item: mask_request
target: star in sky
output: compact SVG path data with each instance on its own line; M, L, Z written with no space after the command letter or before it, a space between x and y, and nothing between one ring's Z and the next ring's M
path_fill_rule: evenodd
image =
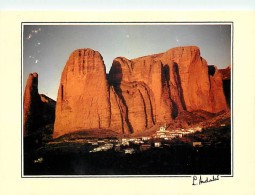
M180 43L179 42L179 40L177 36L176 37L176 42Z

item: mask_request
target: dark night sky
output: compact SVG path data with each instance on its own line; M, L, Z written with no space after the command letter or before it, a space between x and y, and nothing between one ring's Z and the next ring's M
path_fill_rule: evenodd
M37 72L39 76L39 93L42 93L56 100L59 85L62 71L72 51L82 48L90 48L100 52L104 60L106 68L106 72L109 72L112 62L115 57L122 56L131 59L147 55L164 52L173 47L195 45L199 47L201 52L201 56L207 60L208 64L216 65L219 68L226 68L231 62L231 26L227 24L215 25L202 24L198 25L147 25L135 24L123 25L83 25L24 25L23 38L23 88L25 87L28 74L33 72Z

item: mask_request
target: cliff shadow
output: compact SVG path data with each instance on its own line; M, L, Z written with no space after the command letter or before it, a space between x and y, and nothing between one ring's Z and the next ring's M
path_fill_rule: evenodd
M120 84L122 80L123 76L123 73L121 65L118 61L113 61L113 63L109 72L110 73L106 75L108 80L109 84L114 86Z
M163 73L161 79L162 85L163 83L163 89L166 84L168 96L172 104L172 110L171 114L173 119L175 119L178 115L179 110L177 105L171 96L170 81L170 69L168 64L164 65L162 69Z
M215 72L216 71L214 66L212 65L208 65L208 75L213 76L214 76Z
M176 76L175 81L176 79L176 84L178 87L178 91L181 103L184 110L188 110L186 108L186 104L184 99L183 90L181 82L180 74L179 71L178 64L174 62L173 68L173 72L174 71Z
M164 78L166 82L169 94L169 97L172 103L173 108L172 112L172 116L174 120L178 115L179 113L179 109L178 106L176 102L171 95L170 77L170 68L168 64L165 64L163 68L163 74L162 83L164 83ZM174 78L177 88L177 92L179 97L176 97L180 99L180 102L183 109L186 110L186 105L184 100L183 91L182 87L181 82L179 71L178 64L174 62L173 67L172 65Z
M229 108L230 108L231 104L230 106L231 86L231 80L229 79L222 79L223 89L224 94L226 102ZM208 75L210 76L214 76L214 75L216 71L216 70L215 66L211 65L209 65L208 68Z
M226 79L222 81L223 83L223 89L225 97L225 99L229 108L231 109L231 100L230 102L231 98L231 81L230 79Z
M133 127L130 122L128 118L128 107L124 98L122 89L120 87L123 76L122 68L120 63L115 61L114 61L110 70L109 74L107 74L107 79L110 86L114 86L113 87L116 93L122 102L125 107L126 110L125 117L123 115L120 110L120 112L123 119L124 117L125 122L126 122L129 129L130 134L131 133L135 132L133 131ZM124 133L124 129L123 127L123 131Z

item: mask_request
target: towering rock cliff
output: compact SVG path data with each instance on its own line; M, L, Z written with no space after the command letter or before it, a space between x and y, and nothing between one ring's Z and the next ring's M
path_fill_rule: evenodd
M224 69L220 69L219 71L222 76L223 88L226 101L229 107L231 107L231 101L230 103L231 95L231 65L228 66L228 67Z
M32 134L36 129L40 127L41 123L41 119L42 115L41 110L42 106L41 99L38 93L38 74L36 73L32 73L34 74L29 74L26 85L23 100L23 135L26 136Z
M204 110L212 112L210 103L208 102L209 96L210 85L208 76L208 72L207 63L200 55L200 51L198 47L193 46L189 47L182 47L174 48L169 50L162 56L161 60L164 66L168 66L172 73L173 71L172 77L177 77L173 83L170 76L170 81L169 85L174 85L178 79L179 84L176 85L180 95L179 95L178 99L182 99L182 108L188 111L199 110Z
M50 98L45 95L41 94L38 93L38 74L36 73L32 73L34 74L29 74L26 85L23 100L23 133L24 137L37 134L44 133L42 132L38 132L38 129L42 127L45 128L46 125L49 125L54 124L55 116L55 106L56 102Z
M147 108L151 105L152 109L150 113L145 111L147 118L151 118L152 114L152 122L147 125L144 123L143 128L147 128L157 122L170 123L178 114L184 110L191 112L197 110L202 110L213 113L219 112L223 110L227 110L227 106L224 100L224 96L221 79L221 74L218 73L217 67L213 66L214 72L213 74L209 72L207 62L201 57L199 48L195 46L191 46L189 47L180 47L171 49L164 53L153 55L151 55L131 60L121 57L115 59L111 68L109 75L109 79L115 87L116 91L120 91L125 94L126 89L129 85L132 89L133 83L138 83L146 88L149 95L149 101L145 104ZM122 98L127 102L131 100L135 101L134 97L128 96ZM140 120L136 116L136 123Z
M118 95L122 100L125 104L127 112L128 119L132 132L141 131L154 125L156 121L159 121L159 117L163 121L168 123L172 121L171 108L172 110L172 104L169 97L169 90L168 86L167 81L164 76L163 68L161 63L153 61L153 56L151 59L150 57L143 60L128 60L125 58L119 58L114 59L111 69L109 73L109 81L114 87Z
M90 49L81 49L75 51L71 54L63 71L59 88L56 107L56 118L54 128L54 137L78 130L98 128L108 128L111 122L110 115L110 106L109 87L106 78L105 68L103 60L99 53Z
M70 57L63 71L59 88L56 109L56 119L54 127L54 137L80 130L97 128L98 129L109 129L121 133L132 133L145 130L151 127L157 123L172 123L179 114L186 111L190 112L201 110L213 113L217 113L228 109L225 98L222 86L222 76L214 65L208 68L207 62L201 57L199 48L195 46L173 48L163 53L146 56L130 60L123 57L119 57L114 60L109 75L106 76L104 63L101 55L97 52L90 49L80 49L73 52Z
M167 51L164 55L162 59L163 64L167 65L169 60L173 61L176 70L175 75L180 78L180 83L177 85L179 89L180 93L180 97L183 103L183 108L188 111L201 110L207 111L212 113L216 113L228 109L225 101L222 101L223 92L222 83L220 83L219 78L220 76L216 70L216 75L210 75L208 69L208 65L205 59L200 56L200 51L198 47L194 46L188 47L180 47L171 49ZM217 86L212 90L212 83L217 81ZM217 106L214 104L217 103Z

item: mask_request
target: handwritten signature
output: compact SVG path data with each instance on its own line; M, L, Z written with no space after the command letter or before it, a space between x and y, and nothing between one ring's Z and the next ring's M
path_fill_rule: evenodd
M215 176L204 176L203 177L200 175L199 180L197 176L193 176L193 181L192 185L200 185L202 184L211 182L219 180L219 175ZM204 177L206 178L202 178Z

